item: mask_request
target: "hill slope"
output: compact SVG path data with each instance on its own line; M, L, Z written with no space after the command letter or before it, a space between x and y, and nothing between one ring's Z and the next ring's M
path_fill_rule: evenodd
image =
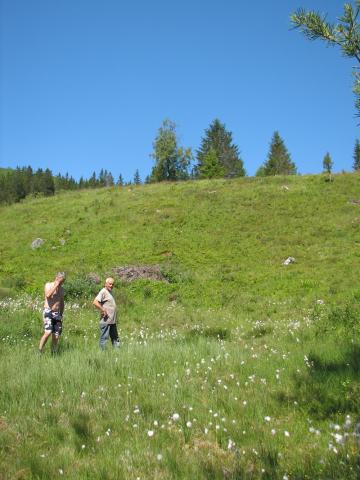
M360 256L359 246L360 206L351 202L360 198L359 177L355 175L337 175L333 184L326 183L321 176L206 181L174 184L152 185L133 188L118 188L60 194L52 198L37 199L0 209L0 228L3 233L0 239L0 285L12 287L20 286L34 292L42 288L43 283L59 269L67 271L69 278L93 272L103 275L113 267L127 265L159 264L177 280L176 290L185 303L210 306L228 304L242 305L261 297L285 300L291 297L297 300L336 297L353 288L357 282L357 266ZM37 236L45 240L44 246L35 250L31 249L31 243ZM286 268L281 264L289 256L295 257L296 263ZM65 239L65 245L60 245L60 239Z
M207 181L68 193L0 209L0 281L2 295L18 293L16 299L0 299L0 478L41 479L64 477L71 479L253 479L358 479L360 475L359 457L360 439L360 291L358 287L360 207L359 175L337 175L333 184L326 183L321 176ZM103 276L117 265L159 265L169 280L165 282L144 279L129 283L117 282L115 294L119 309L120 349L98 350L98 316L88 301L99 287L85 281L89 271ZM41 357L36 352L42 329L42 285L60 269L68 272L64 327L58 355L51 355L49 344ZM39 249L31 249L31 243L37 236L46 241ZM285 267L282 262L291 255L297 262Z

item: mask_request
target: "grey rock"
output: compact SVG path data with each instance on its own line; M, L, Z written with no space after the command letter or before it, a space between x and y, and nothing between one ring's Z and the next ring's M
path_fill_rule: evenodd
M44 240L40 238L35 239L32 243L31 246L32 249L36 249L42 246L44 242Z
M295 263L295 258L293 257L288 257L283 263L283 265L287 266L288 265L293 264L291 263Z

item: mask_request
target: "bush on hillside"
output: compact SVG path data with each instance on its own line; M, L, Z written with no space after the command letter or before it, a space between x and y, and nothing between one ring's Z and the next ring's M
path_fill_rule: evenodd
M92 298L98 293L99 289L99 285L97 285L88 277L84 275L80 275L70 278L68 278L64 284L65 299L76 298Z
M344 305L333 307L330 310L327 314L319 316L315 324L315 330L316 336L322 336L327 335L336 336L339 340L352 343L357 340L360 340L360 300L355 297Z

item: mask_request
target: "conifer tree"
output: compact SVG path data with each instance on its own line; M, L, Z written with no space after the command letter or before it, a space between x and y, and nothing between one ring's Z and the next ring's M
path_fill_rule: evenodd
M353 166L353 170L356 171L360 171L360 143L358 139L357 139L355 143L353 158L354 161Z
M287 149L283 140L277 131L275 131L272 138L269 152L267 160L258 170L256 175L259 176L286 175L296 174L296 168L295 164L291 161L291 157Z
M206 176L205 172L209 172L216 173L216 176L236 177L245 175L245 171L242 159L240 158L238 148L232 141L232 133L226 130L225 125L221 123L219 119L215 119L205 131L205 135L202 139L200 148L197 152L197 164L195 168L197 176L201 178ZM210 164L213 166L209 169Z
M33 171L30 165L29 167L24 168L24 186L26 195L28 195L30 194L32 190L33 176Z
M117 185L119 186L123 186L124 184L124 180L122 174L120 173L118 178Z
M106 178L108 174L107 170L102 168L99 173L98 180L98 186L102 187L106 186Z
M40 167L35 173L33 177L33 192L34 194L38 194L42 192L42 181L43 171Z
M218 156L214 148L212 146L208 151L203 157L201 165L199 165L199 178L215 178L224 177L225 173L225 169L219 161Z
M52 172L48 169L46 169L43 175L42 184L42 190L45 196L54 195L55 191L55 186L53 177Z
M11 175L11 188L13 193L13 197L14 201L18 201L26 197L26 193L24 179L24 170L22 170L18 167L13 171Z
M105 169L105 186L109 187L114 185L114 179L112 173L109 171L108 173Z
M95 171L94 171L88 182L88 184L90 188L94 188L96 187L98 182L97 180Z
M137 168L134 175L134 178L133 183L136 185L140 185L141 183L141 178L139 172L139 171Z

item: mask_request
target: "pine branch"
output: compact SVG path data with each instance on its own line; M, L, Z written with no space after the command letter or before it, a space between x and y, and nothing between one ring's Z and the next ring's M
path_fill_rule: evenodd
M332 45L339 44L339 41L336 34L336 27L326 21L326 16L321 16L320 13L313 11L306 12L304 9L300 8L290 17L294 28L298 28L309 40L323 39Z

